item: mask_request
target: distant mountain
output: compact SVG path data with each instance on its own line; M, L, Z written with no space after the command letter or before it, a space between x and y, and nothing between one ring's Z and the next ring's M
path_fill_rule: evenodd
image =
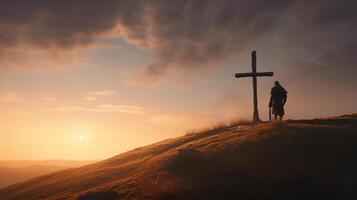
M47 161L0 161L0 188L13 184L17 183L36 177L51 173L65 169L78 167L94 162L92 161L78 161L56 160L49 160Z
M21 168L35 166L55 166L68 168L77 167L95 162L96 161L87 161L67 160L19 160L1 161L0 159L0 167L17 168Z
M339 117L325 119L305 120L291 120L281 123L264 123L254 126L249 126L238 125L186 135L133 150L103 161L72 169L67 169L4 188L0 190L0 200L11 200L73 199L82 200L149 199L161 200L192 199L208 200L213 199L287 199L291 200L304 199L341 199L348 200L357 199L356 181L357 177L357 115L348 115Z

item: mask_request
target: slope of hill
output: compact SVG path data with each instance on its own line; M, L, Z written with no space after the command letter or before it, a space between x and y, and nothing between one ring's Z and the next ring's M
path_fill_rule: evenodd
M13 184L20 182L36 177L51 173L65 169L82 166L94 162L92 161L70 161L64 160L32 161L0 161L0 188Z
M18 184L0 190L0 200L19 199L23 200L32 199L77 199L81 200L122 199L274 199L357 199L356 185L357 173L357 115L351 115L325 119L289 121L281 124L265 123L255 126L241 126L227 127L215 130L182 136L130 151L106 160L74 169L65 170L37 178Z

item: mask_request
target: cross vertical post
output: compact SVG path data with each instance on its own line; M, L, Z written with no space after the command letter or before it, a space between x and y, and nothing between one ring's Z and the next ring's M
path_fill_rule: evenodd
M257 64L256 51L252 51L251 55L252 61L252 72L250 73L236 73L235 76L236 78L251 77L252 77L253 85L253 122L261 122L258 111L258 104L257 85L257 77L269 76L273 76L273 72L257 72Z
M257 74L256 68L256 64L257 60L256 59L256 51L252 51L251 55L252 61L252 69L253 77L252 75L253 85L253 99L254 103L253 120L255 122L259 122L261 121L259 117L258 108L257 90L257 79L256 72Z

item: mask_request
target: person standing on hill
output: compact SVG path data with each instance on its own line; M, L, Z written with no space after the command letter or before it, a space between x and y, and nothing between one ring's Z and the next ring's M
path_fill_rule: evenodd
M270 108L273 108L273 113L276 121L279 115L280 122L282 120L284 113L285 115L284 108L285 103L286 105L287 99L287 91L282 87L278 81L275 81L274 86L271 90L271 95L269 105Z

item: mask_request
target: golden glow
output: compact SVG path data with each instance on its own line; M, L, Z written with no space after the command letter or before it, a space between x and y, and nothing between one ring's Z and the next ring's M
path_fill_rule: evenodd
M67 71L36 74L25 73L21 71L1 71L0 76L0 160L56 160L60 159L81 160L101 160L135 148L184 134L188 131L210 126L218 122L228 122L233 118L252 118L252 90L251 79L238 81L230 75L240 71L246 71L250 69L249 55L243 55L246 59L242 59L228 67L217 70L217 76L205 76L197 78L197 74L187 75L183 80L178 76L166 76L159 84L147 85L128 81L131 74L136 74L135 66L146 66L152 62L150 56L140 50L126 48L113 49L97 54L91 66L80 65ZM280 80L289 92L288 102L286 109L286 118L300 118L321 117L356 112L355 104L351 103L357 98L356 93L346 91L341 85L331 86L332 82L328 86L330 90L324 90L325 85L317 85L309 79L302 80L293 73L289 75L283 66L278 66L268 57L269 53L262 51L262 63L261 70L270 69L263 66L276 66L274 71L279 72L273 79L259 79L258 90L259 111L260 117L265 121L268 117L268 103L271 89L274 80ZM123 66L129 66L118 73L118 61ZM307 94L311 97L308 102L301 101ZM344 107L336 106L335 102L339 102ZM280 58L274 56L274 61Z
M85 136L83 135L79 135L78 137L78 141L83 142L85 140Z

